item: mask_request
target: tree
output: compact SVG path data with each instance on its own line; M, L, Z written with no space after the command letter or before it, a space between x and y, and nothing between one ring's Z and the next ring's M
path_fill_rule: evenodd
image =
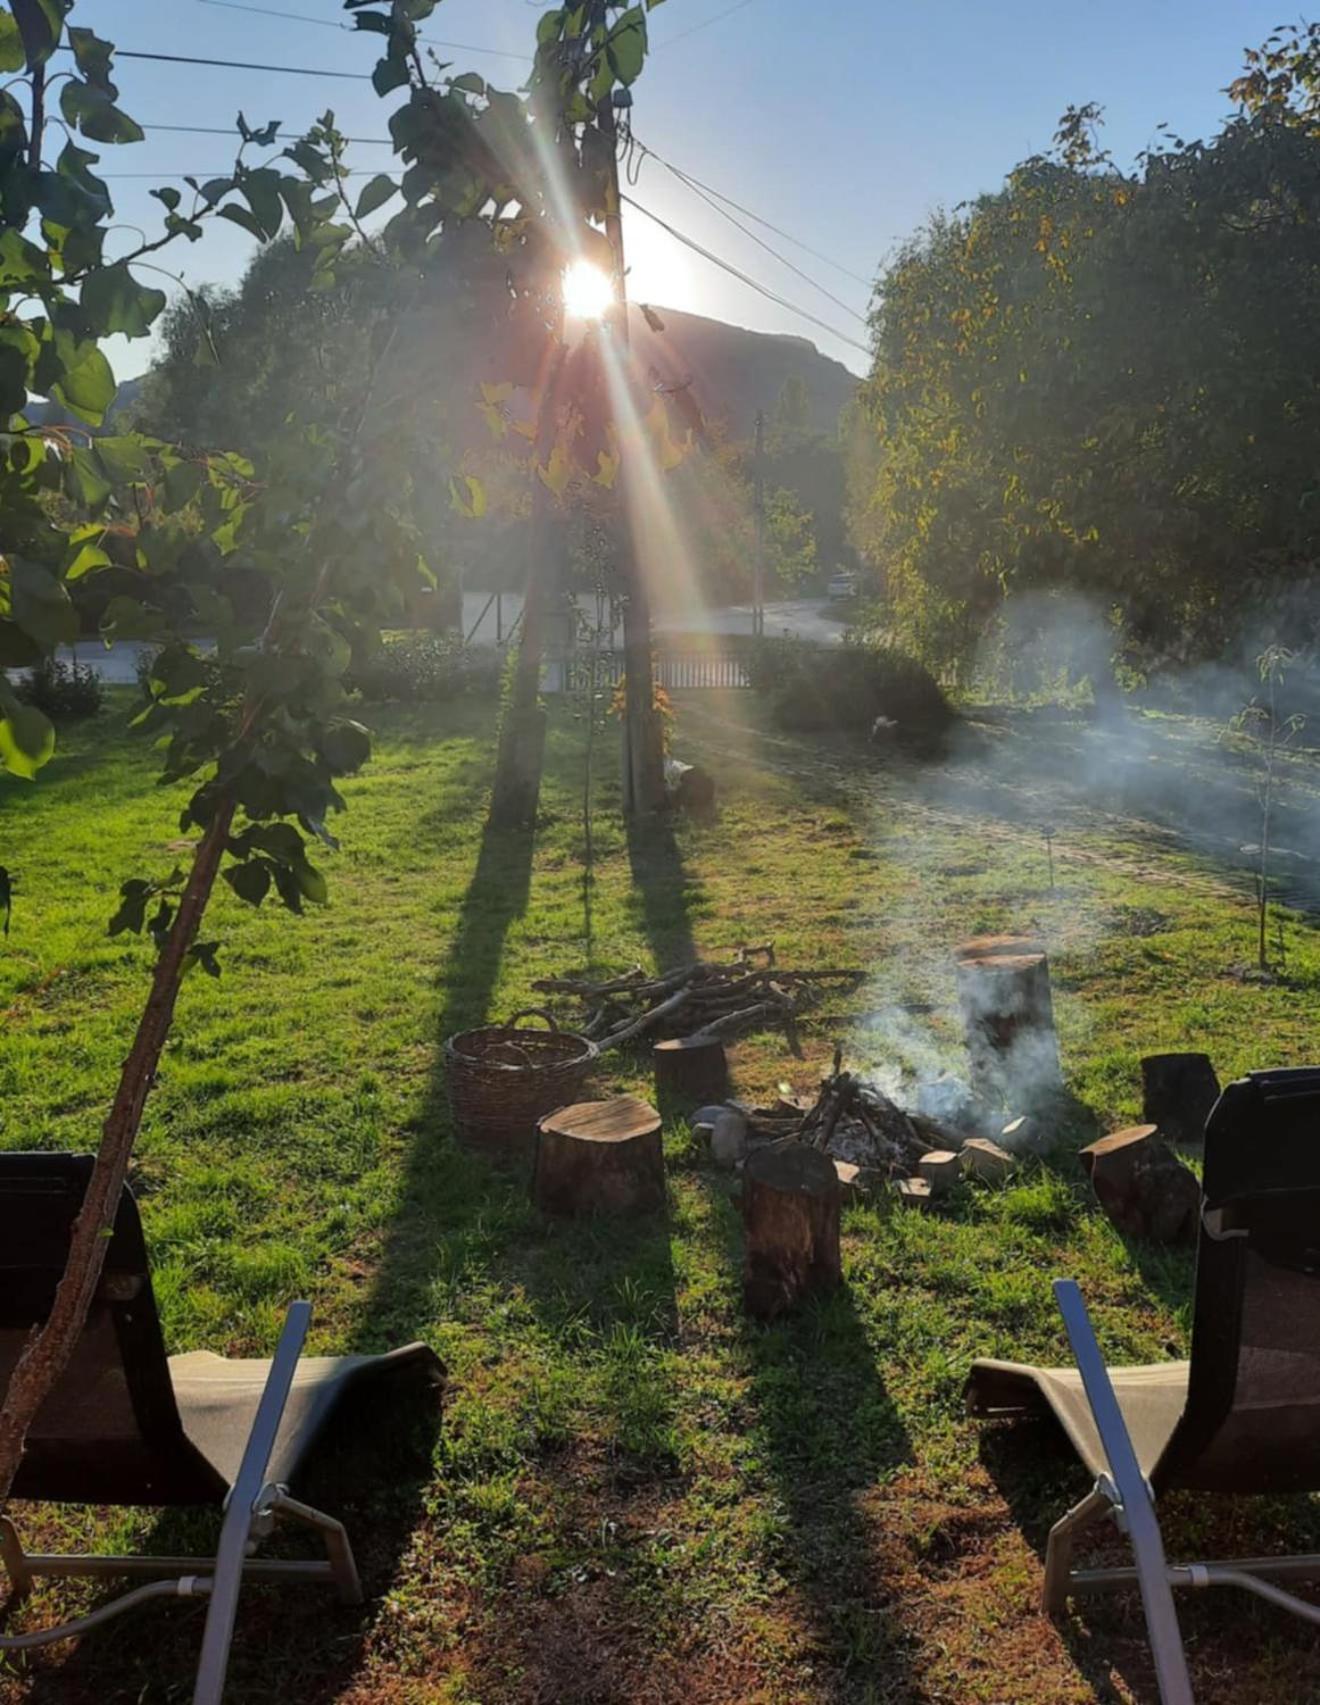
M242 147L233 174L202 185L156 191L165 211L161 235L113 258L105 250L114 210L92 153L68 139L53 166L45 158L46 64L66 36L77 69L59 87L64 125L97 143L130 144L143 133L116 105L111 44L66 21L67 6L18 0L0 12L0 69L19 73L0 94L0 660L21 663L78 633L80 602L94 593L104 634L158 642L138 726L161 737L164 780L194 782L179 828L196 836L185 868L127 879L110 930L148 933L158 950L148 997L109 1112L54 1304L11 1373L0 1419L0 1501L8 1494L29 1426L72 1352L95 1292L126 1169L187 970L219 975L219 942L202 938L205 910L218 876L254 906L271 894L293 913L326 899L326 880L308 857L313 842L335 846L326 818L343 804L334 783L368 758L369 734L345 714L342 679L352 654L426 570L407 516L406 474L390 456L402 404L378 388L394 334L388 321L360 326L370 357L334 428L287 426L278 452L260 472L239 453L181 450L153 437L36 424L26 413L30 392L47 394L92 428L104 422L116 388L99 340L113 333L143 336L165 306L164 294L138 277L150 255L181 239L197 241L208 218L227 217L266 242L288 221L315 253L313 280L329 280L353 228L335 223L338 141L328 120L292 149L298 173L245 164L244 150L274 144L277 123L254 130L239 118ZM50 727L0 684L0 759L12 773L30 778L52 753ZM198 629L215 634L215 652L204 657L184 636Z
M1095 144L1096 109L1069 109L1051 158L1031 158L1012 172L1003 190L929 223L888 270L874 313L877 355L863 398L876 442L875 477L853 508L856 538L887 575L896 630L937 664L957 666L970 658L1009 595L1068 587L1114 612L1122 643L1147 661L1218 653L1245 614L1290 594L1320 548L1312 486L1320 395L1313 383L1317 330L1306 306L1320 277L1320 141L1305 124L1285 122L1269 102L1233 117L1208 144L1169 139L1124 173Z

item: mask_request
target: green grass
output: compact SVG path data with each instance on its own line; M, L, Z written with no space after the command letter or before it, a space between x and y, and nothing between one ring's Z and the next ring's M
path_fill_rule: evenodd
M886 767L842 742L797 742L759 726L744 695L700 695L680 704L680 747L718 773L720 818L628 840L611 776L600 785L589 926L583 885L579 729L555 718L536 836L482 837L494 738L485 706L371 713L378 752L347 794L328 907L300 919L216 897L223 978L190 978L140 1142L135 1170L169 1347L268 1353L291 1295L315 1300L314 1349L334 1351L426 1338L449 1364L450 1388L439 1435L420 1440L404 1417L370 1416L368 1461L333 1458L322 1494L351 1523L370 1599L362 1611L328 1605L313 1593L253 1591L241 1615L232 1674L235 1699L462 1704L511 1701L1051 1701L1153 1697L1138 1612L1120 1599L1057 1632L1037 1615L1038 1554L1048 1522L1085 1487L1066 1454L978 1429L962 1415L961 1384L974 1354L1062 1356L1047 1278L1066 1272L1082 1281L1105 1347L1117 1357L1155 1359L1186 1345L1188 1259L1123 1243L1088 1201L1072 1151L1089 1134L1139 1114L1139 1055L1167 1047L1206 1048L1222 1075L1310 1058L1320 1014L1320 944L1303 918L1288 918L1289 982L1258 988L1222 973L1251 954L1251 913L1238 878L1158 827L1084 799L1071 781L1080 726L1022 718L939 771ZM677 1127L667 1132L668 1215L636 1224L542 1222L524 1186L453 1146L438 1050L446 1033L530 1003L535 977L588 961L615 968L772 938L784 963L864 965L869 988L823 1013L794 1061L780 1036L750 1038L732 1052L740 1092L811 1086L840 1034L856 1062L882 1070L958 1061L949 948L972 930L1027 926L1047 935L1073 1115L1049 1164L1030 1162L1004 1190L964 1189L949 1214L914 1217L883 1198L846 1212L846 1289L773 1329L748 1324L738 1307L739 1215L730 1190ZM152 753L125 742L120 709L64 737L59 758L33 787L0 782L0 860L19 876L13 931L0 956L0 1142L9 1147L92 1147L146 986L147 948L104 932L120 879L169 869L179 799L153 786ZM200 1623L181 1605L0 1672L0 1698L75 1702L185 1699ZM1320 1690L1320 1651L1299 1627L1232 1600L1186 1609L1200 1698L1263 1701ZM1260 1550L1311 1521L1306 1505L1242 1509L1172 1505L1172 1546ZM203 1518L23 1509L24 1531L51 1542L176 1546ZM1169 763L1211 762L1204 731L1150 721ZM596 1089L646 1089L643 1061L609 1058ZM1036 821L1057 818L1058 887L1048 889ZM32 1619L91 1602L79 1588L39 1591Z

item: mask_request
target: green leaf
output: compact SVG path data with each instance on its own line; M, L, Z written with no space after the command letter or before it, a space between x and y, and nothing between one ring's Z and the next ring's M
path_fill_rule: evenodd
M197 462L182 461L167 469L163 483L165 506L169 511L176 511L186 507L197 493L205 476L205 468Z
M45 254L22 236L16 227L11 226L0 231L0 292L14 287L47 280L50 275L50 268Z
M134 434L104 436L96 440L94 450L105 475L113 484L122 486L149 483L153 472L151 459L144 439Z
M60 107L66 122L92 140L110 144L134 143L144 139L144 131L133 119L119 109L105 90L86 82L73 80L62 84L60 94Z
M631 84L642 71L647 49L647 37L645 15L641 7L635 6L621 16L607 39L607 55L615 76L625 85Z
M234 204L229 204L219 209L219 217L226 218L252 235L259 241L265 241L265 232L260 222L249 210Z
M80 301L90 327L97 336L122 335L130 338L146 336L166 304L164 291L138 283L127 264L121 262L92 272L83 280Z
M99 568L110 566L111 560L107 552L99 545L88 540L76 546L74 553L64 569L65 583L75 581Z
M222 874L238 897L253 906L259 906L268 893L271 882L271 867L262 859L249 859L226 868Z
M0 11L0 73L9 73L22 69L25 64L25 52L22 37L16 20L9 11Z
M21 37L28 69L33 69L45 63L58 44L62 30L63 10L57 0L11 0L11 8Z
M322 756L331 772L336 775L354 773L368 761L371 751L371 740L368 730L357 722L345 722L330 726L322 738L320 747Z
M397 191L399 186L385 174L378 174L369 181L362 191L357 202L355 212L357 219L362 220L387 202Z
M259 169L240 178L238 187L247 200L259 227L259 234L268 239L276 236L282 222L284 209L280 193L280 175L271 169Z
M66 465L66 489L72 499L85 509L92 511L99 510L112 494L112 487L105 477L90 447L80 446L70 451Z
M564 23L564 8L544 13L537 24L537 46L545 45L557 40Z
M79 631L78 617L63 583L45 568L22 557L12 555L8 557L11 616L20 628L48 650L77 639Z
M293 870L283 865L272 866L272 876L281 901L289 911L301 914L303 910L301 886Z
M387 55L378 61L371 75L373 86L377 95L382 97L407 84L409 80L406 63L402 59Z
M113 44L97 36L91 29L74 26L69 27L69 39L79 71L92 83L108 88L112 96L114 91L110 83L111 57L114 50Z
M450 90L469 92L482 97L486 92L486 84L484 79L476 73L468 72L460 75L450 80Z
M295 867L293 872L302 895L316 904L325 904L328 899L328 885L323 874L305 861Z
M32 706L15 703L9 706L0 722L0 765L11 773L29 780L50 760L55 748L55 730L44 714Z
M66 370L52 389L57 398L89 424L99 427L115 396L116 384L109 363L95 344L88 344L85 353L76 365Z

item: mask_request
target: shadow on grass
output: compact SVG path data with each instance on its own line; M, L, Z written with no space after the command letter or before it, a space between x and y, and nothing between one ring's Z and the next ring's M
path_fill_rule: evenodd
M627 839L630 870L639 909L641 925L661 970L692 962L698 957L692 924L693 884L679 847L672 818L663 812L628 818Z
M810 1638L819 1698L841 1702L875 1698L904 1703L928 1697L908 1662L908 1638L889 1603L860 1497L881 1478L914 1461L913 1443L879 1370L850 1286L810 1300L776 1323L762 1326L741 1313L742 1228L738 1207L711 1178L702 1180L735 1283L742 1358L750 1376L755 1435L782 1517L779 1566L788 1579Z
M342 1520L352 1542L366 1601L362 1606L343 1605L330 1589L304 1583L243 1586L229 1664L225 1699L272 1705L295 1698L307 1705L340 1699L358 1674L369 1644L373 1602L389 1590L421 1517L441 1415L436 1394L411 1381L407 1389L390 1387L387 1425L381 1426L381 1388L348 1393L294 1488L296 1495ZM204 1602L149 1606L84 1637L72 1648L57 1645L37 1661L22 1697L32 1705L113 1705L117 1702L181 1701L191 1697L205 1617ZM208 1511L166 1510L134 1548L149 1553L214 1555L220 1517ZM262 1556L320 1556L314 1534L285 1527L262 1550ZM117 1581L96 1596L99 1604L119 1596L125 1584Z

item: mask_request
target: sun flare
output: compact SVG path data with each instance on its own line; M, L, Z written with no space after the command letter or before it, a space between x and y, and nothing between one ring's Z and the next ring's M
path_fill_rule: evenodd
M567 267L563 276L563 295L565 310L569 317L582 320L597 320L603 317L614 302L613 282L603 270L590 261L578 259Z

